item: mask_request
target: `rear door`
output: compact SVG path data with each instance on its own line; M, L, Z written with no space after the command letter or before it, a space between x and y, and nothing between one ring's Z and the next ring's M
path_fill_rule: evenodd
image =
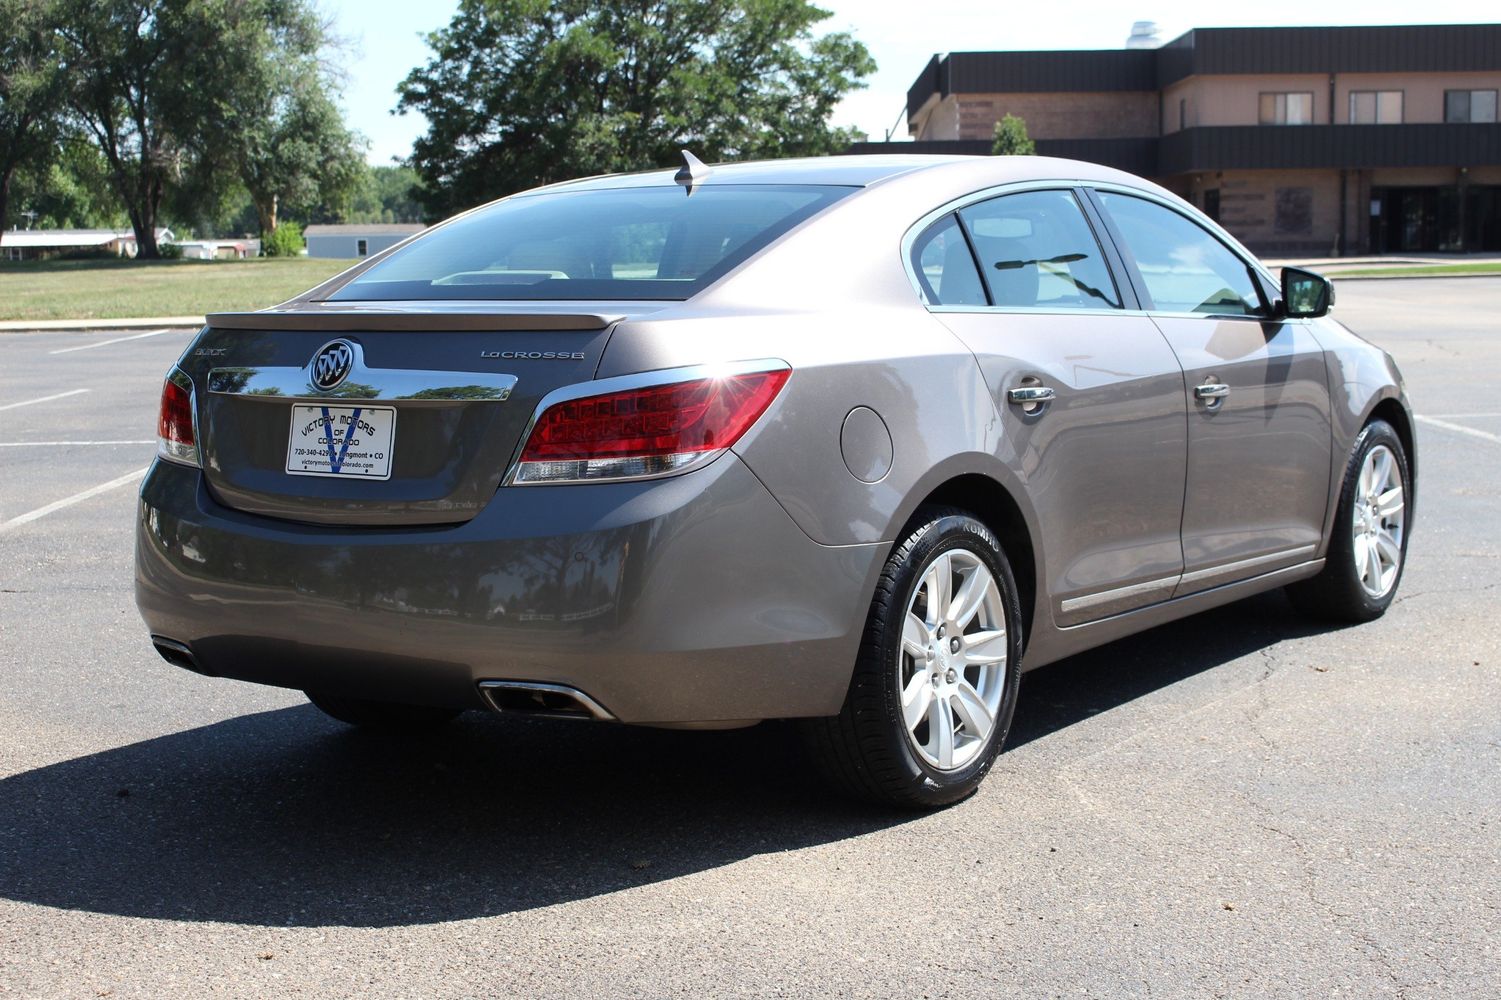
M1273 319L1248 262L1190 215L1165 202L1126 192L1100 189L1093 192L1145 306L1185 369L1189 451L1183 518L1184 578L1177 593L1185 594L1313 559L1320 542L1326 509L1331 456L1330 396L1324 354L1303 320Z
M1129 288L1114 280L1106 255L1072 190L1025 190L980 201L934 221L912 245L912 265L934 312L974 351L1001 415L1002 458L1024 478L1042 528L1040 550L1050 587L1052 616L1058 625L1080 624L1169 598L1183 569L1179 535L1185 473L1186 437L1182 373L1171 349L1150 319L1135 309Z

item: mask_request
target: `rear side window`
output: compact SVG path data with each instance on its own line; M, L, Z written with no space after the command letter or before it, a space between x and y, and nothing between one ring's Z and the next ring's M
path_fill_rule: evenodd
M424 235L355 278L330 296L334 301L488 299L687 299L805 219L855 190L847 187L772 185L702 185L689 195L677 185L522 195L484 208Z
M1040 308L1052 310L1121 308L1123 304L1099 245L1073 194L1065 189L1005 195L967 207L959 212L972 240L995 306L1004 307Z
M956 306L968 305L983 306L989 303L971 251L954 215L948 215L931 226L913 243L912 262L928 304Z
M1221 315L1261 315L1264 311L1247 263L1201 226L1179 213L1139 197L1108 192L1098 194L1133 258L1151 300L1149 308L1166 312L1191 312Z

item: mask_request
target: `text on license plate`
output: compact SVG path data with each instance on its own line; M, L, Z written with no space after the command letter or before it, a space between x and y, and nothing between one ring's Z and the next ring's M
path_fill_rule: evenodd
M389 480L396 413L395 408L374 406L329 406L317 404L293 404L286 472L293 475L330 476Z

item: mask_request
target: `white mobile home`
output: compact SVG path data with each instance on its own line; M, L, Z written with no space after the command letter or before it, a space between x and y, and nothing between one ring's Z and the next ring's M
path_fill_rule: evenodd
M383 250L427 228L420 224L389 224L309 225L304 231L308 257L340 259L354 259L367 257Z

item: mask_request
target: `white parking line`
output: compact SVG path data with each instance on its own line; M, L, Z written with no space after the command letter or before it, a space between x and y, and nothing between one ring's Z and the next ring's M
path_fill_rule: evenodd
M84 446L146 445L156 443L152 440L87 440L85 441L45 441L23 442L0 442L0 448L17 447L61 447Z
M147 468L142 468L110 481L36 509L0 523L0 535L26 524L47 516L57 511L84 501L140 479L145 475Z
M1501 412L1482 412L1478 413L1469 413L1435 414L1423 415L1428 419L1472 419L1477 418L1484 419L1501 417Z
M1501 435L1499 435L1453 423L1440 419L1423 415L1417 415L1414 419L1423 423L1457 433L1471 436L1497 444L1501 444Z
M81 388L56 394L4 405L0 405L0 412L29 405L47 402L89 392L89 388Z
M172 332L170 329L161 329L123 337L114 338L94 343L50 351L48 355L58 355L91 349L118 343L152 337Z

